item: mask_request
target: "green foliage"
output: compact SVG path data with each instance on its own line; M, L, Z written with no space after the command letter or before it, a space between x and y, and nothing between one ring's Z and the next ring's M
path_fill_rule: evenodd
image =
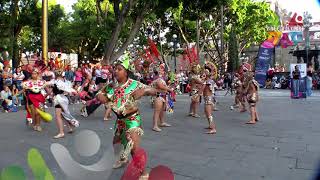
M279 26L279 22L276 15L270 8L268 3L249 0L232 0L230 7L230 11L226 15L230 20L230 24L228 24L227 33L231 32L231 27L234 27L235 33L237 34L237 38L242 40L240 41L241 48L248 47L254 44L260 43L264 41L267 37L267 29L271 26L275 27Z
M228 66L228 70L229 72L233 72L233 71L238 69L240 65L239 63L238 42L237 37L235 33L234 28L233 27L232 30L230 32L228 46L228 60L229 58Z

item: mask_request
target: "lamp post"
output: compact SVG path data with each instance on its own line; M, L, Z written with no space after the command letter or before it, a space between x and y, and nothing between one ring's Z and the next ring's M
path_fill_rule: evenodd
M175 74L177 71L177 64L176 53L176 49L180 47L180 45L177 40L177 35L175 34L173 34L172 38L173 36L173 42L170 43L171 46L173 46L174 56L174 60Z
M308 65L309 61L309 53L310 43L309 30L312 25L311 21L312 17L311 14L307 13L309 12L304 12L304 16L303 23L305 30L306 34L305 41L306 57L306 61L307 60L306 62Z

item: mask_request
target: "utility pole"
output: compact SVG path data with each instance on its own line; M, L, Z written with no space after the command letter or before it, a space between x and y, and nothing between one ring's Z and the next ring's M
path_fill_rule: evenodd
M224 67L223 68L224 64L224 60L223 62L224 58L224 42L223 38L224 30L224 7L225 6L221 5L221 35L220 39L221 45L220 43L221 47L221 61L223 64L221 71L223 71Z
M42 59L47 66L48 63L48 0L42 0Z

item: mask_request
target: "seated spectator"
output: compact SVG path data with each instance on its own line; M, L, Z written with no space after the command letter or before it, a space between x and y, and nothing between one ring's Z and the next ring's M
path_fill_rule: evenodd
M5 85L3 90L2 90L0 94L0 98L1 106L4 108L5 112L8 112L8 103L10 99L8 98L11 97L11 102L12 100L12 94L8 86L6 85Z
M17 85L13 85L12 90L12 99L14 104L19 106L19 107L21 106L21 102L23 98L22 92L20 91L19 90L16 86Z
M278 79L275 83L274 89L275 88L276 89L280 89L281 87L280 81Z
M265 83L265 88L267 89L271 89L272 87L272 82L270 78L268 78Z

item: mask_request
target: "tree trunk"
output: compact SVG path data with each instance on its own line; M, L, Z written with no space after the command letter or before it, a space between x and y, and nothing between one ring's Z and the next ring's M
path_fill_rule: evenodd
M115 46L119 38L119 35L122 27L123 21L120 20L117 24L112 33L110 40L105 43L105 49L103 61L104 64L110 64L111 60L111 57L114 51Z
M12 52L12 69L16 68L20 62L18 62L19 60L19 48L17 40L18 37L21 29L17 24L18 14L19 7L18 6L19 0L14 0L13 2L12 0L11 12L13 21L12 22Z
M198 61L200 62L200 22L199 17L197 17L196 24L196 40L197 54Z
M112 61L119 58L125 51L129 45L130 44L131 44L133 40L140 28L144 18L144 13L143 13L136 18L135 22L132 26L131 30L129 34L129 36L123 44L121 48L115 53L113 53L110 59Z
M110 64L115 56L114 55L114 50L119 39L120 32L125 22L125 19L128 15L130 11L134 6L137 2L137 0L129 0L126 4L122 4L122 9L120 12L119 6L122 1L117 0L117 1L114 2L114 9L117 22L115 28L113 29L111 37L109 41L106 41L105 46L104 57L102 63L105 64Z

